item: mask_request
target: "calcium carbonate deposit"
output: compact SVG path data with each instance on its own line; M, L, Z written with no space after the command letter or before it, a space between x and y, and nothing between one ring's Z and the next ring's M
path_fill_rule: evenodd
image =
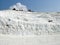
M0 45L60 45L60 12L48 12L50 13L46 12L30 12L26 11L12 10L3 10L1 11L0 12Z
M60 32L60 13L58 12L53 12L47 13L49 12L42 12L44 13L40 12L29 12L25 11L24 13L24 11L20 11L8 10L2 10L4 11L0 11L0 34L8 34L21 35L35 35L48 34L59 34Z

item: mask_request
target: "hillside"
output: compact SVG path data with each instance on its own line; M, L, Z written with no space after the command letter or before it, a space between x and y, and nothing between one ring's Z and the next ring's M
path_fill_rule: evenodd
M21 11L7 10L2 10L4 11L0 11L0 33L3 34L10 34L23 35L35 35L48 34L59 34L60 32L60 13L58 12L49 12L51 13L45 12L29 12L25 11L27 12Z
M22 11L8 10L4 10L0 11L0 45L60 45L60 12L32 12Z

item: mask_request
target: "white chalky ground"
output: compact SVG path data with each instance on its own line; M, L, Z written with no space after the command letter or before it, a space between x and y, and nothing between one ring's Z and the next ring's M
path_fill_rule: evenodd
M44 12L46 13L40 12L28 12L20 11L6 10L2 10L4 11L0 11L0 45L60 45L60 13L58 12L49 12L51 13Z

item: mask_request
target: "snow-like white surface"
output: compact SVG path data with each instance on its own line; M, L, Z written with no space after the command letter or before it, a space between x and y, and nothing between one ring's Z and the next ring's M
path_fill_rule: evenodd
M17 35L41 35L41 34L57 34L60 33L60 17L59 17L60 15L58 15L58 13L57 14L55 13L53 14L53 13L50 14L50 13L38 13L38 12L24 12L24 11L13 11L13 10L5 10L5 11L0 11L0 33L2 33L2 34L17 34ZM52 20L52 22L49 22L49 20ZM57 15L57 16L56 15Z
M49 13L45 12L47 13L42 12L44 13L40 12L41 13L37 12L28 12L20 11L6 10L2 10L4 11L0 11L0 35L1 33L0 38L0 45L60 45L59 41L60 43L60 13L58 12L53 12ZM49 20L52 20L52 22L49 22Z
M0 35L0 45L60 45L60 35L46 35L34 36L20 36L8 35L9 36L5 35Z

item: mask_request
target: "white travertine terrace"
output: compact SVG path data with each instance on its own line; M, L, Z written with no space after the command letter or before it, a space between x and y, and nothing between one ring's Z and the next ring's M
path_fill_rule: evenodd
M37 12L31 12L17 11L10 10L6 10L4 11L0 11L0 33L3 34L11 34L24 35L35 35L48 34L59 34L60 32L60 14L57 12L53 13L55 12L47 13L49 12L44 13L40 12L41 13Z
M60 45L60 12L48 12L50 13L46 12L29 12L25 11L27 12L21 11L7 10L2 10L4 11L0 11L0 45Z

